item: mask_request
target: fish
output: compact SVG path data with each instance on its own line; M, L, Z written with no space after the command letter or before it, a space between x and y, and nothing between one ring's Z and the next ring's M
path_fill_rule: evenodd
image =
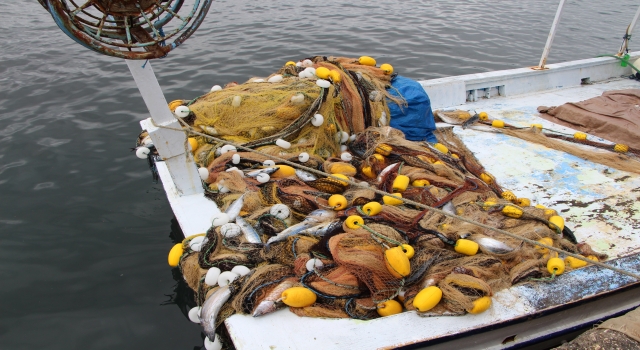
M492 238L486 237L482 237L474 240L484 249L494 254L506 254L514 251L515 249L500 241Z
M264 173L270 175L274 173L278 170L279 170L279 167L275 166L271 167L269 167L256 170L252 170L247 172L245 172L245 176L250 177L256 177L259 175Z
M332 210L321 209L317 209L308 214L306 218L301 222L297 224L293 225L282 231L275 236L270 238L267 242L267 246L276 242L281 241L292 235L300 234L303 231L310 228L322 223L332 220L336 217L337 213Z
M454 205L453 205L451 201L448 201L442 208L442 210L448 213L456 215L456 209Z
M259 235L255 229L247 222L241 217L237 215L235 222L240 228L247 242L255 244L261 244L263 243Z
M337 212L333 210L322 209L318 209L309 213L305 219L302 221L314 221L318 223L325 221L331 220L335 218L337 214Z
M476 113L468 119L462 123L462 129L465 129L470 126L477 122L479 119L479 114Z
M243 194L238 198L229 206L225 212L229 217L229 220L232 221L236 219L236 218L239 214L244 204L244 200L243 199L246 193L244 194Z
M307 229L313 226L316 223L312 221L304 221L297 224L293 225L282 231L275 236L269 238L266 244L268 246L276 242L281 241L285 239L290 236L298 234Z
M334 222L326 222L313 226L298 233L301 234L305 234L317 236L323 236L328 230Z
M204 332L209 339L210 340L215 339L215 323L218 315L223 305L229 300L231 293L229 286L224 286L209 296L203 305L200 315L200 322L204 328Z
M460 125L471 118L475 114L475 111L466 111L460 110L448 111L438 110L434 112L434 116L444 122L449 124L456 125Z
M297 169L295 171L296 176L301 180L306 182L307 181L314 181L318 179L315 175L309 172L303 170Z
M377 180L378 183L381 183L384 179L386 175L396 167L399 166L399 163L394 163L384 168L379 174L376 180Z
M286 291L285 290L294 286L295 282L290 280L285 280L278 285L258 304L252 314L253 317L257 317L277 310L278 306L281 304L279 300L281 299L282 292Z

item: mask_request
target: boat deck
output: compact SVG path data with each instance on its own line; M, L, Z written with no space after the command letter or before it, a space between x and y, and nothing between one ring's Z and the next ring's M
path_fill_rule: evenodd
M567 329L580 327L608 315L625 312L640 304L637 282L632 278L593 265L561 275L550 282L526 283L495 293L492 308L481 314L456 317L448 316L424 318L410 312L373 320L302 318L284 310L257 318L245 315L235 315L224 321L237 349L296 349L301 348L346 349L395 348L399 346L441 348L487 349L520 346ZM455 127L454 131L475 154L488 171L494 175L502 186L518 195L557 210L580 241L586 241L597 251L608 254L612 265L634 272L640 271L640 200L640 176L590 162L562 152L497 133L489 128L478 130ZM487 112L492 119L501 119L510 124L520 126L540 123L546 128L571 133L575 131L554 124L538 117L537 107L541 105L552 106L579 101L601 95L604 91L640 87L638 81L627 79L616 79L598 83L510 97L483 99L457 107ZM608 298L600 297L606 293Z
M581 159L574 156L492 131L489 127L482 128L486 132L456 127L455 132L475 154L486 169L496 176L501 186L513 191L516 195L532 199L532 203L541 204L557 210L580 241L588 242L595 250L608 254L612 258L640 252L640 176ZM617 79L601 83L505 98L485 99L465 105L464 108L487 112L492 119L499 119L516 126L528 126L533 123L540 123L545 128L572 134L576 131L539 118L537 106L556 106L569 102L576 102L599 96L605 91L635 88L640 88L640 82L628 79ZM592 141L609 142L600 138L589 136ZM585 149L595 149L584 145Z

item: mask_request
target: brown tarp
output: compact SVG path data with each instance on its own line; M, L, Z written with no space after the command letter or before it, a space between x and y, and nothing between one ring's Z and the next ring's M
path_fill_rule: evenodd
M538 107L541 117L552 122L597 136L615 143L625 144L633 148L640 148L640 89L628 89L624 90L616 90L604 92L601 96L575 103L569 103L556 107L548 107L542 106Z
M615 330L625 334L629 337L639 342L640 342L640 307L623 316L607 320L598 327L601 328L605 328Z

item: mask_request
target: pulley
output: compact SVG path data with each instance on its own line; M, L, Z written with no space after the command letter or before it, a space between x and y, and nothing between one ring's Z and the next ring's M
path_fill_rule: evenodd
M147 59L163 57L185 41L201 24L207 13L213 0L37 0L50 13L58 26L69 36L77 42L90 49L106 55L128 59Z

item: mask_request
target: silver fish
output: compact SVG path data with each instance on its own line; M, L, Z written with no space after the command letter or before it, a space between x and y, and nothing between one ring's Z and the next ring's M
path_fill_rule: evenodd
M486 237L482 237L477 239L474 239L482 248L494 254L506 254L514 251L516 249L509 246L501 241L492 238Z
M237 215L235 222L240 228L247 242L257 244L261 244L262 242L261 238L255 229L241 217Z
M385 177L385 175L395 167L399 164L398 163L394 163L384 168L379 174L376 180L377 180L378 183L381 183L383 178Z
M317 225L334 219L337 215L336 211L323 209L317 209L308 214L306 218L301 222L297 224L293 225L282 231L275 236L270 238L267 242L267 246L275 242L281 241L292 235L300 234L301 232Z
M307 221L306 220L294 225L293 225L282 231L275 236L269 238L267 242L267 246L276 242L281 241L285 239L290 236L298 234L303 231L313 226L317 223L314 221Z
M474 113L470 118L462 123L462 129L465 129L470 126L479 121L479 115L476 113Z
M306 182L307 181L313 181L317 180L317 176L309 172L303 170L297 169L295 171L296 176L301 180Z
M274 289L259 303L255 309L252 314L253 317L257 317L277 310L278 306L282 304L277 301L281 298L282 292L291 287L294 286L294 281L286 280L282 282Z
M249 171L245 172L245 176L250 177L256 177L260 174L264 173L270 175L279 170L279 167L275 166L274 167L270 167L254 170Z
M301 234L306 234L318 236L322 236L326 233L329 228L333 223L334 222L326 222L313 226L298 233Z
M210 340L215 339L215 321L223 305L227 302L231 295L231 292L228 285L219 289L207 298L207 299L203 305L200 315L200 320L206 335Z
M448 201L442 208L442 210L448 213L456 215L456 209L454 205L453 205L451 201Z
M244 203L243 199L246 193L244 194L243 194L238 198L229 206L225 212L229 217L229 220L232 221L236 219L236 218L239 214L244 204Z
M331 220L335 218L337 214L337 212L333 210L321 209L317 209L308 214L306 218L302 221L315 221L316 223L325 222L323 221Z

